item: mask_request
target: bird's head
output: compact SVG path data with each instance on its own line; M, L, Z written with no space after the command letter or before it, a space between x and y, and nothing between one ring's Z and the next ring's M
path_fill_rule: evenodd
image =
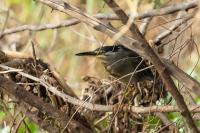
M78 56L93 56L101 59L105 59L106 56L110 54L108 53L115 52L119 49L119 46L115 45L116 46L105 46L98 48L93 51L83 52L75 54Z

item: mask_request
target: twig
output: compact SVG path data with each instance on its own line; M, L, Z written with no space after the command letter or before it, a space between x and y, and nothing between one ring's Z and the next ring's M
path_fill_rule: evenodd
M152 17L148 17L150 18L145 18L143 23L140 25L139 29L143 36L144 35L146 34L146 31L150 22L152 19Z
M57 24L49 24L33 25L24 25L8 29L5 29L2 33L0 37L0 38L6 35L7 35L19 32L26 31L40 31L50 29L56 29L60 28L74 25L80 23L80 21L76 19L69 19L71 20L66 20L61 22Z
M147 13L143 13L142 15L139 15L139 18L143 18L155 16L159 16L167 14L169 14L182 10L187 10L191 8L194 8L198 6L198 0L192 0L192 1L180 3L168 6L169 7L165 7L160 9L151 10L150 12L148 11L145 12Z
M155 132L159 133L162 133L163 130L173 125L175 122L172 122L168 124L163 127L157 131ZM171 131L172 132L170 129L169 133Z
M16 126L15 131L13 131L13 133L17 133L19 129L20 126L26 117L25 114L20 120Z
M27 129L28 133L31 133L31 130L29 126L25 120L23 120L23 124L25 125L25 129ZM22 115L26 115L24 114L22 113Z
M155 38L153 42L154 42L154 44L158 46L162 43L160 42L169 35L176 29L181 25L189 20L194 16L190 14L185 16L184 17L184 18L178 21L177 19L177 23L175 20L175 23L168 29L170 30L167 30L164 32L160 34Z
M158 40L157 44L155 44L159 46L155 48L157 48L157 49L166 45L171 42L176 40L181 34L189 28L190 28L193 23L194 22L189 22L191 23L187 24L187 26L186 26L177 33L176 32L176 36L169 40L170 41L165 42L160 45L158 44L160 44L162 40ZM180 47L175 50L174 51L169 57L172 57L175 53L176 55L177 50L178 52L182 46L178 46ZM161 33L161 34L165 36L165 35ZM155 38L154 42L156 40Z
M37 66L36 60L37 62L37 60L35 48L35 45L33 41L31 41L32 48L32 52L34 61L35 69Z
M48 120L42 119L38 116L38 112L36 111L34 112L29 110L29 107L26 107L28 106L22 103L20 103L18 107L19 107L18 109L23 112L25 116L26 116L31 120L37 124L39 126L49 132L54 133L59 133L59 129L52 126L49 121L50 120L46 119ZM27 125L28 129L29 128L27 124L24 125ZM26 123L25 120L24 123Z
M156 116L160 119L165 126L171 124L171 123L163 113L157 112L153 114L155 114L155 116Z
M4 71L0 71L0 74L4 74L12 72L23 71L22 69L17 69L19 70L10 70Z
M9 10L6 10L5 13L6 13L6 17L0 32L0 38L3 33L7 24L8 24L7 21L8 23L9 14Z
M15 122L17 118L20 113L19 111L17 114L15 114L14 118L11 125L9 133L13 132L12 131L12 128L14 128Z
M77 98L79 97L74 93L74 91L72 89L66 82L62 77L54 68L50 67L51 72L53 76L56 80L62 87L63 88L63 92L66 94L70 94L69 95L74 97Z
M166 106L158 106L142 107L131 107L131 111L135 113L141 114L145 113L162 112L162 113L169 112L178 112L180 111L178 107L176 106L168 105L164 105ZM200 111L200 106L196 105L194 106L189 106L189 110L192 112Z
M163 59L164 62L166 66L169 73L174 77L184 84L184 86L185 86L191 89L197 94L199 95L200 94L200 90L199 83L189 75L169 61L165 59Z
M10 51L4 51L4 52L6 55L8 59L21 59L30 58L33 57L29 54L21 53L22 52Z

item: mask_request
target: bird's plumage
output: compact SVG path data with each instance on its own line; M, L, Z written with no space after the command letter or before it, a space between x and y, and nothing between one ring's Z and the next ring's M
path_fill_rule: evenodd
M120 78L122 82L134 84L137 82L145 80L153 80L153 74L151 70L150 69L145 69L147 67L146 63L144 61L141 56L140 56L136 53L130 50L122 45L116 45L112 46L105 46L95 49L97 50L86 52L75 54L78 56L92 56L99 57L101 60L106 70L113 76L117 78ZM135 73L133 73L137 71L142 69L144 69L143 71Z

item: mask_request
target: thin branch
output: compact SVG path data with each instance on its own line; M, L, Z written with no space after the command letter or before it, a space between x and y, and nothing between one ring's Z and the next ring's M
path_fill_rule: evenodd
M143 18L155 16L159 16L167 14L169 14L182 10L187 10L191 8L194 8L198 6L198 2L200 1L197 0L191 0L191 1L180 3L168 6L169 7L165 7L160 9L151 10L149 13L149 11L145 11L147 12L142 14L143 15L139 15L139 18Z
M155 41L154 43L159 47L156 47L157 49L166 45L173 41L174 41L184 32L189 28L190 28L193 23L194 22L190 22L190 23L186 25L188 26L186 26L177 33L175 34L177 35L166 42L163 42L161 45L162 38L165 39L161 36L163 35L164 36L168 37L167 36L171 34L166 35L168 34L164 34L166 33L164 32L160 34L163 34L160 36L161 40L158 39L157 42L155 38L154 42ZM170 55L170 57L171 57L177 53L177 52L174 51L173 54ZM179 51L179 48L176 49ZM174 27L176 28L174 30L177 28L179 27Z
M155 114L154 112L155 116L156 116L160 119L165 126L171 124L171 123L165 115L164 113L156 112Z
M131 107L131 111L134 113L142 114L145 113L150 113L159 112L163 113L170 112L180 112L180 109L176 106L168 105L164 105L166 106L158 106L142 107L134 107L136 106ZM196 105L192 106L189 106L189 110L192 112L199 112L200 110L200 106Z
M200 90L199 83L188 74L184 72L184 71L180 69L172 63L169 61L165 59L163 59L164 62L166 66L169 73L174 77L184 84L184 86L185 86L193 90L196 94L200 94Z
M193 15L189 14L189 15L184 16L184 18L178 21L178 20L174 22L174 24L168 29L170 30L167 30L164 32L160 34L155 38L153 42L154 42L155 45L159 46L160 45L162 40L168 36L181 25L186 22L192 18L193 18Z
M13 131L13 133L17 133L19 129L20 126L26 117L25 115L23 116L22 117L19 122L18 122L16 126L15 131Z
M0 31L0 38L2 34L4 32L5 28L8 23L7 24L9 16L10 15L9 10L6 10L5 13L6 14L5 21L4 20L3 25Z
M145 18L143 23L140 25L139 29L143 36L144 35L146 34L146 29L147 31L148 26L152 19L152 17L148 18Z
M69 19L71 20L66 20L61 22L57 24L49 24L33 25L23 25L16 27L8 29L5 29L0 36L0 38L6 35L7 35L19 32L26 31L41 31L51 29L56 29L64 27L66 27L78 24L79 22L80 24L80 21L76 19Z

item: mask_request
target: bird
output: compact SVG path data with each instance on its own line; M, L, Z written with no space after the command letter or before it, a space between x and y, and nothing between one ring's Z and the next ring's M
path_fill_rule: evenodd
M122 82L126 84L130 84L135 85L139 82L146 80L152 81L154 78L154 76L151 70L145 62L142 57L135 52L131 50L120 44L114 44L116 45L108 46L103 46L96 49L92 51L77 53L76 56L86 56L99 58L107 72L112 76L118 79Z

